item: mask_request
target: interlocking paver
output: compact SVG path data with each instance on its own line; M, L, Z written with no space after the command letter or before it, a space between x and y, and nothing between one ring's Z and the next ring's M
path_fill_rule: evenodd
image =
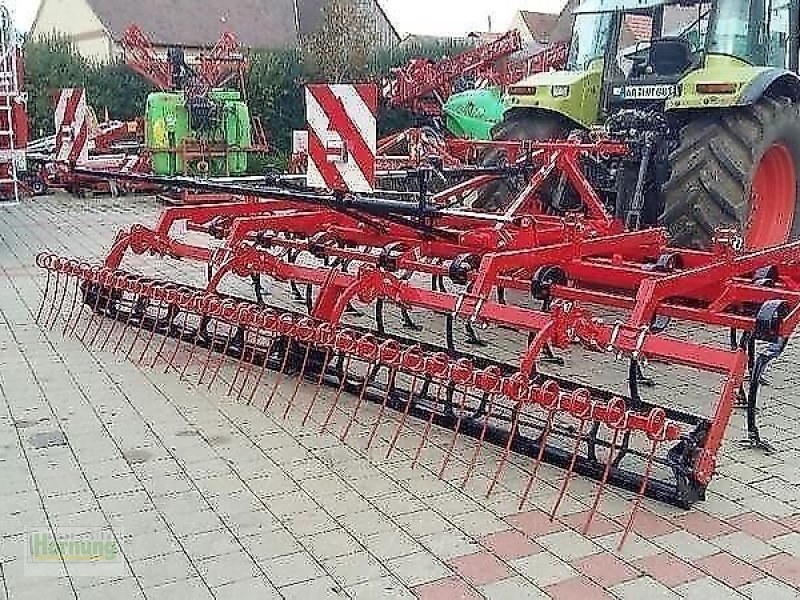
M532 556L514 560L509 562L515 570L541 588L572 578L578 575L577 571L571 567L568 563L547 552L541 552Z
M600 586L588 579L583 577L577 577L546 587L547 594L554 600L570 600L574 599L587 600L611 600L614 598Z
M489 550L502 559L507 561L531 555L541 551L541 547L524 534L518 531L512 530L508 530L491 534L480 539L479 542L483 547Z
M699 578L703 576L702 572L688 563L668 553L663 553L646 557L633 563L641 570L667 587L673 587Z
M546 600L551 597L542 590L532 584L520 576L514 576L480 587L479 592L488 600Z
M432 582L419 586L414 589L415 595L421 600L479 600L480 596L474 589L470 587L463 581L455 577L452 577Z
M739 590L752 600L798 600L798 587L788 585L776 579L770 578L766 578L744 586Z
M734 591L729 587L714 579L705 577L682 585L673 589L688 600L744 600L744 597Z
M584 575L605 588L607 588L622 582L635 578L639 576L639 571L613 555L609 553L603 552L572 561L572 566Z
M721 553L713 556L698 560L695 565L707 573L725 583L729 586L735 588L762 578L766 575L763 572L753 567L748 563L726 553Z
M482 551L464 556L454 558L448 561L448 564L460 575L475 586L480 586L500 580L509 576L510 572L507 566L494 555L490 553Z

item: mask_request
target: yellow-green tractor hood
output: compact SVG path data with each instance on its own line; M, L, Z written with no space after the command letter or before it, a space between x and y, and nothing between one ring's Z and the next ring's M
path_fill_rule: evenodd
M589 127L597 123L599 102L602 88L602 68L596 68L586 71L552 71L535 74L509 87L504 98L504 106L506 111L522 109L533 109L554 112L583 127Z
M693 71L679 82L677 95L667 101L665 106L666 110L719 108L750 105L759 99L767 87L777 80L784 77L797 78L787 71L770 67L755 67L743 61L730 56L716 55L707 55L704 67Z

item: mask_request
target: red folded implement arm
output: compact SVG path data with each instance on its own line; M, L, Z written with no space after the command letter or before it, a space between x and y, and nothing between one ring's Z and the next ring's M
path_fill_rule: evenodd
M800 243L745 253L735 232L721 231L710 251L670 248L663 230L627 231L607 214L582 175L579 157L616 148L600 143L529 144L524 153L537 153L536 167L525 172L527 184L504 212L486 213L458 204L474 190L504 176L490 171L421 203L253 186L236 188L249 202L166 209L153 229L138 225L120 234L105 262L98 266L43 253L37 261L49 276L38 320L95 346L214 385L257 407L302 416L302 425L361 439L366 448L405 452L415 464L437 460L439 475L465 485L484 479L487 494L506 484L508 465L527 457L526 483L517 492L524 507L535 485L552 485L539 476L544 461L567 469L550 514L554 519L576 473L597 479L585 528L590 526L608 484L636 492L626 533L644 495L687 507L705 496L735 404L747 400L751 444L762 445L753 415L762 369L782 352L800 317ZM138 255L181 261L207 270L207 283L169 281L123 270L123 262ZM548 214L543 183L553 173L562 174L582 196L582 208L562 215ZM667 378L681 368L711 380L714 393L674 393ZM698 325L723 332L722 341L692 335ZM598 366L610 369L598 385L585 381ZM288 301L281 304L273 290L288 288ZM438 427L452 430L442 449ZM467 448L457 442L463 435L474 440ZM485 454L496 458L486 472ZM569 368L587 377L570 378Z

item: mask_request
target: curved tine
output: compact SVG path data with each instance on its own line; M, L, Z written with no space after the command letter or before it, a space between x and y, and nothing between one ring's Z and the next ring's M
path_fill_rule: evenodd
M104 268L99 271L97 275L97 284L96 294L91 316L87 321L86 326L79 338L80 342L85 345L84 341L89 331L93 324L94 320L98 317L98 313L101 295L100 289L107 278L109 271Z
M290 413L297 395L303 382L305 376L305 372L313 343L310 339L307 343L300 371L297 377L297 381L292 394L288 401L283 414L283 419L286 420Z
M421 357L422 365L420 369L416 368L412 369L412 379L405 407L393 434L390 444L385 456L388 459L393 452L399 439L401 433L407 421L413 402L415 387L420 376L424 371L424 357ZM412 347L405 351L408 354L420 349Z
M100 352L104 351L119 321L119 309L115 309L111 325L100 347ZM127 274L123 277L124 281L120 289L121 295L120 293L119 305L121 305L123 298L125 292L131 290L137 278L137 276L131 274Z
M234 392L236 384L243 369L245 362L248 344L248 333L251 327L255 322L255 307L248 304L240 307L238 314L238 323L241 330L241 345L239 357L236 370L227 390L226 396L230 397Z
M647 433L651 440L651 447L648 456L644 476L643 474L642 481L618 546L618 551L621 551L632 529L637 514L643 501L652 472L658 445L665 441L667 437L666 431L667 427L666 415L665 411L661 408L656 407L651 410L649 422L656 427Z
M346 424L339 438L341 442L345 441L363 403L368 386L373 373L376 373L379 365L368 363L367 367L357 400L350 418Z
M517 431L522 411L522 402L518 401L507 442L504 448L502 457L497 466L492 480L487 490L486 495L487 499L491 495L503 474L510 457L511 450Z
M342 367L341 380L334 398L326 415L326 417L320 429L320 433L324 433L326 431L332 417L338 405L347 381L347 373L351 364L352 356L351 354L347 354L344 359L344 363Z
M77 262L71 259L63 261L60 266L63 268L58 271L63 269L64 279L63 289L61 290L60 299L58 292L54 296L54 300L58 302L58 307L53 312L53 317L51 322L47 325L48 329L52 331L55 326L59 316L62 312L63 306L69 286L69 279ZM55 306L55 301L53 305Z
M52 277L52 273L49 267L50 263L50 254L46 253L40 253L36 258L36 265L40 268L44 268L46 271L46 281L45 288L37 313L36 320L35 318L36 323L40 323L41 316L50 291L50 285Z
M599 484L591 507L582 531L584 535L587 535L598 509L601 497L609 477L611 468L614 460L615 451L619 438L620 431L624 428L626 419L626 408L624 400L620 398L615 398L610 401L607 411L609 415L613 409L622 415L619 420L609 418L608 424L613 430L612 440L608 450L608 455L605 466L603 476Z
M71 337L76 335L77 328L83 314L85 307L89 305L88 300L83 294L83 290L81 290L81 301L80 308L77 312L75 319L69 328L69 336ZM93 265L86 274L85 282L87 286L87 291L92 282L95 281L98 276L101 268Z
M554 522L561 504L566 494L574 475L575 468L581 444L584 442L583 438L586 432L586 426L589 420L583 417L580 421L579 428L575 439L575 443L566 475L563 481L554 505L551 510L550 515L550 521Z
M183 310L183 319L175 346L164 368L164 373L167 373L174 365L175 360L185 337L188 323L189 312L196 309L198 298L201 292L192 292L188 290L178 297L178 308Z
M456 445L458 436L460 432L463 421L465 408L468 395L468 390L467 385L463 388L461 401L459 407L459 412L454 429L454 433L451 440L440 467L438 475L440 478L444 478L444 474L448 466Z
M67 273L67 277L64 286L64 290L57 311L57 316L62 313L64 302L66 298L69 286L69 281L70 277L74 277L78 282L80 273L80 263L76 260L70 259L67 263L68 272ZM75 295L73 292L71 307L73 307L76 299ZM56 322L55 318L50 329L55 326Z
M268 340L267 347L263 354L263 359L260 367L258 376L254 382L250 392L248 396L247 405L252 405L254 401L255 395L263 380L264 375L269 367L269 361L277 339L277 335L273 333L273 335L265 334Z
M148 350L154 338L159 323L161 311L165 304L167 295L169 291L174 289L175 285L171 283L162 283L154 287L154 298L158 301L152 326L149 330L148 337L136 364L141 365Z
M212 300L211 296L203 292L198 292L195 307L199 321L197 327L187 358L180 371L179 380L184 380L187 370L193 360L199 343L202 338L203 331L207 323L204 322L208 315Z
M240 303L227 299L223 301L223 308L221 317L228 325L228 330L223 348L218 361L207 385L209 392L216 381L220 373L222 367L226 361L232 339L232 330L240 309Z
M218 333L219 323L222 316L222 303L218 301L219 300L215 298L209 305L209 317L214 320L214 326L209 341L206 355L206 359L199 375L198 385L202 384L210 362L215 346Z
M488 426L493 414L495 403L495 394L489 394L486 413L483 422L480 435L469 464L461 483L461 489L465 488L471 478L483 447L488 430Z
M136 309L143 297L144 287L144 277L136 275L132 280L131 289L133 296L129 310L120 334L116 341L112 352L116 355L119 351L123 341L128 330Z
M132 353L143 331L146 318L147 309L151 302L155 300L154 295L156 286L160 285L154 280L149 280L144 284L143 291L143 295L147 298L147 302L144 307L138 325L135 335L125 355L126 360L130 359Z
M72 300L68 314L66 318L61 333L63 338L65 335L70 326L79 294L80 287L80 283L84 275L89 273L90 266L88 263L78 263L75 273L75 284L73 292Z
M420 457L429 437L436 414L436 409L431 409L431 410L420 440L415 452L411 467L414 469L418 463ZM437 390L436 399L436 405L440 404L442 400L442 392L445 388L444 384L440 382Z
M255 365L256 350L260 347L263 335L260 326L255 320L251 333L252 337L249 345L250 351L250 359L246 361L245 372L236 397L237 402L241 400L254 369ZM243 343L242 356L244 357L248 347L246 337Z
M61 272L58 268L55 271L55 278L54 287L52 295L52 301L49 306L47 314L44 321L44 327L50 329L48 325L53 314L56 305L58 301L59 290L61 277ZM57 261L59 261L62 259L58 258Z
M552 380L544 383L539 391L540 399L544 399L549 393L551 400L541 402L548 414L545 425L539 440L539 448L533 470L532 470L520 501L519 510L521 511L527 501L542 463L545 451L547 447L547 442L551 432L555 415L560 409L560 390L558 384Z
M282 383L285 377L285 373L291 353L291 345L292 341L291 332L286 332L280 331L286 341L283 359L279 370L263 409L265 411L270 407L275 398L278 389ZM286 321L291 320L293 321L293 317L288 313L282 316L282 320Z
M93 334L89 343L90 347L94 345L98 336L102 330L105 322L105 318L108 314L113 292L118 286L118 282L123 273L124 272L115 270L109 274L104 283L108 291L103 304L102 313L98 321L98 325Z
M166 345L167 340L171 337L172 329L174 320L178 313L173 311L178 307L183 292L180 286L176 286L175 289L168 290L165 296L167 327L165 332L161 337L161 341L149 364L149 368L154 368L159 358L162 358L162 353Z
M58 290L60 278L60 266L62 261L61 257L54 255L45 258L48 274L48 280L46 284L46 296L49 302L48 311L44 319L43 326L46 326L50 319L55 305L57 301ZM49 287L52 280L54 287L51 292ZM55 273L55 278L52 277L52 273Z
M310 417L312 411L320 394L321 390L326 374L327 365L331 356L331 351L330 347L326 347L321 369L316 383L314 392L304 415L301 425L305 427Z

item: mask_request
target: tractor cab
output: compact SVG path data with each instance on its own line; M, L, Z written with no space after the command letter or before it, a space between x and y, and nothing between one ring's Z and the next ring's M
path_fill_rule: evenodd
M700 109L747 105L780 75L777 71L797 73L799 12L797 0L586 0L575 11L569 58L565 71L538 74L510 88L505 99L505 109L540 109L559 115L575 125L589 127L603 121L619 107L658 107L663 110Z

